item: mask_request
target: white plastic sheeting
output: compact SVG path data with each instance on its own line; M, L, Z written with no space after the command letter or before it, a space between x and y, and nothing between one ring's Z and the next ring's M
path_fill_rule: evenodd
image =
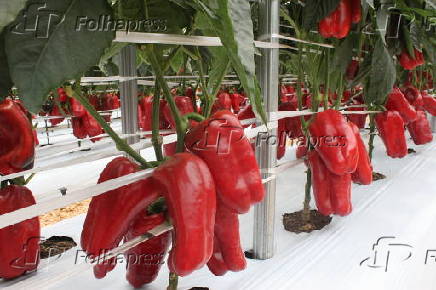
M376 138L374 168L388 177L369 186L353 185L353 212L347 217L334 217L330 225L321 230L306 234L295 234L284 231L280 217L286 212L293 212L301 209L304 196L305 169L303 164L291 168L278 176L277 184L276 241L276 255L272 259L264 261L249 260L247 270L237 273L229 273L223 277L216 277L209 273L206 267L179 281L180 290L197 286L208 287L213 290L230 289L340 289L416 289L425 290L435 289L436 277L436 180L436 142L422 146L409 145L418 152L401 159L391 159L386 156L380 140ZM102 280L96 280L89 269L75 263L77 253L79 263L83 262L82 253L76 248L69 251L58 259L42 263L39 271L15 281L0 282L0 287L26 289L131 289L125 279L125 264L119 265ZM71 166L65 169L41 173L32 180L30 187L38 197L52 185L47 181L69 180L71 189L78 185L76 176L90 184L95 183L99 172L108 160ZM79 243L84 214L43 229L43 236L69 235ZM243 246L245 250L251 249L252 241L253 218L251 212L240 217ZM166 289L168 270L164 264L158 279L145 289ZM289 160L294 158L294 151L289 149L284 159ZM73 275L68 271L75 267L79 270ZM147 150L146 155L152 153Z

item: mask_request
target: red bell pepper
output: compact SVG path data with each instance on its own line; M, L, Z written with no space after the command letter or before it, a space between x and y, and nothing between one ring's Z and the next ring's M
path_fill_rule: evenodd
M64 103L68 101L68 96L63 88L58 88L57 91L59 97L59 101L62 103Z
M359 129L354 123L350 123L351 128L352 128L357 140L358 148L358 152L359 158L357 167L355 172L352 173L352 178L353 182L364 185L368 185L372 183L373 170L369 156L364 143L361 137Z
M53 106L48 115L52 117L53 116L61 116L61 112L58 106L59 105L53 104ZM64 121L65 118L61 117L62 118L53 118L49 119L51 126L55 126Z
M288 117L282 119L285 125L285 130L287 134L288 134L290 138L298 138L303 136L304 135L302 129L301 117ZM279 105L278 110L281 111L297 111L297 105L290 102L286 102L288 103L283 103Z
M347 117L347 119L355 124L358 128L362 129L365 127L366 121L368 114L348 114ZM360 111L365 110L365 107L351 107L346 109L348 110L346 111ZM363 104L357 101L353 101L353 105L361 105Z
M226 206L239 213L246 213L252 204L259 202L264 198L264 191L257 162L249 141L245 136L243 128L235 115L229 111L222 110L216 113L206 120L202 122L187 134L185 140L185 145L190 151L199 156L208 164L216 184L218 193L220 197Z
M418 119L413 122L409 122L411 123L407 124L407 128L413 140L416 145L420 145L428 143L432 141L433 140L433 136L431 127L430 123L427 118L426 113L422 111L418 111Z
M342 175L346 173L351 173L355 171L358 161L358 150L357 141L352 129L340 112L335 110L330 109L325 111L317 113L309 126L310 137L315 140L315 150L317 151L327 167L331 172L338 175Z
M32 168L35 154L34 144L33 129L31 123L18 104L11 100L7 99L0 103L0 174L5 175L15 173Z
M277 137L276 144L277 142L277 153L276 151L277 159L279 160L285 155L286 149L287 135L286 130L286 126L285 122L286 122L284 118L278 120Z
M171 272L175 273L180 276L186 276L205 265L209 260L213 251L213 246L216 204L216 194L214 181L207 165L198 157L189 153L177 153L171 157L157 168L153 173L153 179L157 181L161 187L161 191L165 198L170 216L174 227L173 245L168 260L168 266Z
M354 24L359 23L361 20L361 0L351 0L351 5L352 17L351 15L352 23Z
M350 0L340 0L337 8L326 17L319 22L319 33L325 38L333 37L339 39L343 38L347 36L351 28L352 18L352 6Z
M400 88L394 88L389 94L386 103L385 107L386 105L387 110L396 111L398 111L401 116L402 117L405 124L415 121L417 117L417 113L415 109L412 107L399 89Z
M76 138L81 139L83 139L87 137L87 131L83 123L83 118L72 117L71 122L72 122L73 134Z
M74 98L69 98L71 110L73 116L78 117L82 117L86 115L86 110L84 106L78 101Z
M93 137L99 135L103 133L103 129L93 116L87 111L85 111L85 115L82 117L83 121L83 125L89 137ZM91 138L91 141L94 142L99 140L102 138Z
M184 96L177 96L173 98L179 111L181 116L185 116L184 115L189 113L194 112L194 110L191 98ZM171 128L175 129L176 128L176 124L172 116L171 110L169 106L169 104L165 104L162 111L166 121L170 124ZM197 122L190 120L190 125L194 127Z
M320 213L324 215L336 214L344 216L350 213L352 209L351 200L351 174L347 173L342 175L338 175L334 174L328 170L325 164L317 151L313 150L308 152L308 161L311 171L311 176L313 191L317 208Z
M399 58L399 62L402 67L407 70L412 70L416 67L421 65L424 64L424 58L422 52L421 52L415 48L414 47L414 52L415 56L413 57L409 55L406 49L404 49L398 58Z
M416 110L424 110L424 102L422 97L421 94L418 89L412 86L411 86L404 88L404 94L405 98L409 101L410 104L414 106Z
M244 97L241 95L237 93L232 93L234 94L230 94L232 106L233 111L236 115L240 111L240 107L243 101L244 101Z
M421 92L421 93L423 100L423 105L424 109L428 112L433 116L436 116L436 98L431 97L433 96L428 95L428 93L424 91Z
M227 266L227 269L231 271L240 271L246 268L246 263L245 256L240 244L239 225L238 214L226 207L224 203L218 198L217 201L217 206L214 233L222 254L223 260Z
M401 158L407 155L408 151L407 149L406 138L404 132L404 122L400 115L397 111L386 111L381 113L376 114L375 119L376 126L379 132L380 137L385 145L387 151L387 155L393 158Z
M210 271L216 276L222 276L230 269L228 269L226 264L224 261L223 255L220 247L219 240L218 242L216 235L214 238L213 254L207 264L207 265Z
M255 119L256 117L251 105L249 105L240 111L237 116L240 121L251 119ZM250 124L247 124L243 125L243 128L246 128L250 127ZM256 125L254 124L253 124L254 126Z
M150 204L160 196L155 188L155 184L151 178L148 178L107 192L101 195L92 198L83 227L81 238L81 243L82 249L92 257L98 256L118 246L134 218ZM124 157L117 157L108 163L106 167L100 175L98 182L99 183L120 177L137 171L139 167L128 159ZM96 278L102 278L116 266L116 260L112 259L108 261L101 262L94 267L94 274Z
M39 262L39 253L40 229L39 218L35 217L7 227L0 229L0 242L2 246L0 248L0 278L9 279L15 278L22 275L26 272L36 270ZM16 210L34 205L36 203L31 191L25 187L21 186L13 185L0 189L0 215L12 212Z
M139 288L145 284L148 284L152 282L156 279L169 247L171 240L170 232L166 232L154 237L130 249L124 253L125 258L127 261L127 269L126 278L133 287ZM123 241L128 242L136 237L146 233L164 222L165 218L163 214L146 215L145 213L140 213L133 222L125 236Z
M173 156L176 152L177 142L171 142L173 143L165 144L163 146L163 150L164 156L168 157L169 156Z
M352 61L348 64L345 75L347 80L352 80L357 76L359 69L359 61L355 60L350 60ZM360 0L358 0L359 2L359 6L360 4ZM354 1L356 0L352 0Z

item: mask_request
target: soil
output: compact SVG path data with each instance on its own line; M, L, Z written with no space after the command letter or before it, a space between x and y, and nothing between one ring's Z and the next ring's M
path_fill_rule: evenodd
M63 253L76 246L77 246L76 242L71 238L70 237L62 236L53 236L45 240L40 243L40 259L44 259L58 255Z
M384 174L376 172L373 172L373 181L381 180L386 178L386 176Z
M416 151L412 148L408 148L408 154L416 153Z
M207 287L193 287L188 290L209 290L209 288Z
M325 216L321 214L316 210L310 210L310 220L307 222L303 221L302 216L302 210L297 212L291 213L285 213L283 216L283 223L285 230L295 233L307 232L307 233L311 232L315 230L319 230L321 229L330 223L332 218L329 216Z

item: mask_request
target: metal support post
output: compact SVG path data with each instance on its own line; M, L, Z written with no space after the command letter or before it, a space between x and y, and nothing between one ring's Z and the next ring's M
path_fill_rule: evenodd
M268 259L272 257L274 253L274 234L275 210L276 180L274 178L265 184L265 200L254 207L254 235L253 239L254 257L257 259ZM258 60L257 66L259 79L266 111L269 122L278 108L278 82L279 60L279 53L278 49L262 49L262 54ZM279 33L279 0L259 0L259 28L260 36L258 40L274 43L279 41L271 35ZM268 178L273 176L270 169L275 168L277 162L276 158L277 144L279 141L276 128L269 128L266 134L267 138L259 138L256 142L256 156L260 167L262 171L262 178Z
M436 133L436 116L433 116L428 113L427 114L428 118L429 118L433 134L434 133Z
M121 108L122 134L134 134L138 131L137 108L138 101L137 90L137 79L129 80L125 80L121 79L119 84L120 88ZM120 77L137 77L136 64L136 49L135 45L128 45L121 50L120 55ZM139 137L128 137L127 140L128 144L132 144L139 141Z

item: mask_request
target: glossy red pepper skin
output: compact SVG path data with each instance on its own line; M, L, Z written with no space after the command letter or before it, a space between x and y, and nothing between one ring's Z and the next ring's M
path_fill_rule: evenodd
M0 242L2 245L0 248L0 278L9 279L15 278L22 275L26 272L36 270L39 262L39 253L40 229L39 218L35 217L13 225L0 229ZM31 191L23 186L10 185L0 190L0 215L33 205L36 203Z
M177 96L173 98L179 111L181 116L183 116L194 111L191 98L184 96ZM165 104L165 105L163 109L163 114L165 118L165 120L169 123L171 128L175 129L176 128L176 124L172 116L171 110L169 104ZM195 126L196 122L191 120L190 122L191 126Z
M351 60L351 61L347 67L345 75L347 80L352 80L357 76L359 69L359 61L355 60ZM360 0L358 0L359 2L359 6L360 4ZM352 0L354 1L356 0Z
M165 144L163 146L163 153L166 157L174 155L176 152L177 143L175 142L171 142L173 143Z
M412 86L410 86L403 89L404 95L405 97L412 106L417 110L424 110L424 103L423 98L419 90L416 88Z
M402 117L405 124L415 121L417 117L417 113L415 109L413 108L404 96L402 92L397 88L394 88L391 93L389 93L386 103L385 108L386 106L387 110L394 111L398 111L401 116Z
M406 138L404 132L404 122L400 115L397 111L386 111L381 113L376 114L375 119L376 126L379 132L380 137L385 145L387 151L387 155L393 158L401 158L407 155L408 151L407 150Z
M262 184L259 168L249 140L245 137L243 128L235 115L229 111L222 110L216 113L206 120L202 122L194 128L186 135L185 142L187 149L200 157L206 162L210 169L216 184L218 194L226 206L239 213L246 213L252 204L259 202L264 198L264 188Z
M71 122L72 122L73 134L76 138L81 139L83 139L87 137L87 131L83 123L83 118L72 117Z
M214 240L213 253L210 259L207 264L208 267L211 272L216 276L223 276L230 269L228 269L226 264L224 261L222 253L219 242L215 236Z
M123 237L126 233L130 224L136 216L155 200L160 196L155 188L155 184L151 178L148 178L107 192L101 195L92 198L84 224L81 236L81 245L83 250L93 257L100 255L118 246ZM137 171L139 167L125 157L117 157L107 164L106 168L102 172L98 181L100 183L126 175ZM116 266L115 260L102 262L94 267L94 275L98 278L102 278Z
M436 98L431 97L433 96L428 95L428 93L424 91L421 92L421 93L423 100L423 106L425 110L433 116L436 116Z
M83 124L87 132L87 134L89 137L93 137L99 135L103 133L103 130L99 123L96 120L87 110L82 118L83 118ZM102 138L91 138L91 141L94 142L99 140Z
M399 58L399 62L402 67L407 70L412 70L421 65L424 64L424 58L422 52L414 48L414 51L415 57L410 56L407 51L408 50L404 49L398 58Z
M157 277L171 242L171 235L169 231L154 237L128 250L124 255L127 262L127 268L126 279L134 288L139 288L145 284L148 284L154 281ZM133 222L123 240L126 242L146 233L164 222L165 218L163 214L146 215L145 213L140 213Z
M358 128L362 129L365 128L366 121L368 114L348 114L347 117L348 120L355 124ZM361 111L366 109L363 107L350 107L352 108L347 108L347 111ZM353 105L361 105L363 104L357 101L355 101L354 100Z
M285 119L279 119L278 121L277 134L277 141L276 139L277 147L277 153L276 151L277 160L280 160L285 155L286 149L287 135L286 128Z
M350 0L340 0L338 7L326 17L320 21L319 26L319 33L325 38L333 37L339 39L343 38L347 36L351 28L352 18L352 9Z
M309 126L310 137L316 139L315 150L317 151L327 167L333 174L341 175L354 172L357 166L358 160L358 152L357 141L352 129L339 111L330 109L325 111L317 113Z
M245 120L252 119L256 118L254 111L252 110L252 106L250 105L240 111L237 116L239 121ZM247 124L243 125L243 128L247 128L250 127L250 124Z
M213 251L214 227L215 223L216 201L215 183L209 170L205 162L198 157L190 153L177 153L159 166L153 173L153 177L159 184L166 201L171 219L174 226L173 245L168 260L168 266L171 272L175 273L180 276L186 276L205 265L209 260Z
M232 93L234 94L230 94L232 107L234 113L237 114L239 113L241 105L244 100L244 97L241 95L237 93Z
M55 104L54 104L51 110L48 115L51 116L60 116L62 115L60 110L58 106ZM55 126L64 121L65 118L61 117L62 118L55 118L49 119L51 126Z
M138 112L139 126L143 131L152 131L152 123L153 101L153 96L145 96L139 100L138 108ZM159 108L159 129L167 129L169 125L165 119L163 111L166 104L165 100L160 100Z
M231 110L232 106L232 101L231 97L228 93L224 92L222 93L220 93L217 97L217 101L215 102L216 106L217 104L218 110Z
M312 185L316 204L319 212L324 215L337 214L343 216L347 215L352 211L351 198L351 174L347 173L342 175L337 175L330 172L325 165L325 164L317 151L312 150L308 152L308 161L312 174Z
M430 123L427 118L426 113L422 111L418 111L418 118L413 122L409 122L411 123L407 124L407 128L413 140L416 145L422 145L430 142L433 140L433 136L431 127Z
M239 225L238 214L225 206L219 198L217 200L217 206L214 232L224 261L227 269L234 272L244 270L246 267L246 262L244 253L241 247L239 232Z
M354 123L350 123L351 128L352 128L357 140L359 154L359 158L357 167L355 172L352 173L352 178L353 182L364 185L368 185L372 183L373 169L371 163L365 144L362 139L360 133L359 129Z
M7 99L0 103L0 175L6 175L23 171L32 168L35 154L34 144L33 129L31 123L18 104L11 100Z
M298 138L303 136L304 135L302 129L301 117L287 117L289 118L284 118L282 119L285 125L285 131L289 136L291 138ZM287 103L281 103L278 108L279 111L297 111L297 105L293 103L289 102L285 102Z
M82 117L86 115L86 110L85 108L80 102L73 98L69 98L71 110L73 116L78 117Z
M352 14L351 19L353 24L359 23L361 20L361 0L351 0L351 8Z

